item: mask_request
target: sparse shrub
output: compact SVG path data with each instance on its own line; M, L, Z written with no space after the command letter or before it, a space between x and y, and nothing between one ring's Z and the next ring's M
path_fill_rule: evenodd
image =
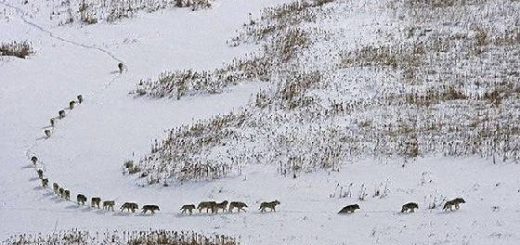
M93 1L81 0L57 1L51 1L53 5L52 11L50 14L50 19L60 22L57 24L70 24L76 21L86 24L95 24L99 22L115 22L126 18L130 18L134 16L138 13L147 12L154 12L162 9L190 7L193 11L212 7L213 0L163 0L159 1L151 0L113 0Z
M445 196L437 193L433 194L431 194L426 197L425 196L425 201L427 204L428 205L427 208L431 210L436 209L439 207L442 207L442 205L447 199Z
M203 9L208 8L210 8L212 4L210 0L175 0L175 6L178 7L182 8L185 7L189 7L193 10Z
M366 189L365 184L362 184L360 188L359 194L358 195L358 199L361 201L365 201L368 196L367 192L366 194Z
M39 244L44 245L48 244L59 245L88 244L119 244L140 245L157 244L180 245L234 245L239 244L238 240L234 237L216 234L212 235L203 234L192 231L151 230L143 231L113 231L97 232L83 231L74 229L67 231L59 231L48 235L40 234L26 234L14 235L2 242L2 244L17 245Z
M98 21L96 17L95 18L95 13L93 10L94 8L92 2L91 4L87 4L85 0L82 0L80 4L79 3L79 7L78 11L80 15L80 19L82 23L91 24L96 24Z
M383 161L387 159L412 160L421 156L438 155L459 157L472 155L502 161L519 161L520 128L510 121L519 116L518 103L520 96L519 73L510 67L517 67L518 53L514 47L519 31L513 27L497 28L489 25L514 22L510 17L519 7L506 1L499 12L490 5L487 14L465 15L463 9L473 7L456 0L451 7L419 8L404 1L397 0L396 15L404 26L403 31L382 43L375 41L358 45L347 45L342 51L341 32L337 34L322 30L316 31L306 25L326 15L331 19L343 17L344 13L333 12L337 8L324 8L307 3L293 3L274 10L267 10L261 18L249 21L234 42L256 41L264 45L261 72L251 72L253 78L262 73L273 84L260 90L246 106L236 112L173 129L146 155L137 164L152 182L202 180L207 180L240 174L241 167L248 164L270 164L278 167L278 171L282 176L293 177L320 169L338 170L344 163L370 157ZM156 81L151 85L141 85L135 93L148 94L158 92L153 97L177 97L224 88L220 82L206 89L197 81L211 80L221 73L223 78L243 69L233 69L228 73L183 71L165 75L164 83ZM374 193L375 198L384 196L386 188L379 186ZM485 46L485 52L479 54L473 51L479 42ZM344 188L340 186L331 196L345 196ZM476 36L475 27L481 27L485 35ZM351 11L363 11L372 4ZM475 1L475 8L481 8L480 2ZM293 37L285 37L292 30Z
M387 180L383 183L380 183L375 189L373 196L375 199L375 197L382 198L386 198L390 192L390 190L388 186L389 182L389 180Z
M3 41L0 45L0 56L12 56L24 59L28 56L34 53L30 42L26 41L20 42L12 41L14 42L10 42L4 43Z
M383 46L378 47L372 46L364 47L358 50L346 52L342 54L342 64L344 67L361 66L361 67L368 66L386 66L395 69L407 69L419 67L424 56L424 45L415 45L413 46L395 46L397 47Z
M352 188L354 183L350 183L347 188L346 188L338 183L333 193L328 196L331 198L335 198L336 196L339 198L351 198L352 196Z
M124 166L125 168L130 169L128 168L133 168L134 166L134 161L132 160L127 160L129 161L125 161Z
M334 0L302 0L267 8L262 11L262 17L258 20L252 20L248 23L244 25L244 30L237 37L233 38L234 45L238 45L241 42L257 42L272 37L276 37L281 33L286 32L296 26L303 23L316 21L318 13L322 11L321 7L327 4L336 1Z
M473 5L482 4L487 2L487 0L409 0L411 1L407 1L409 5L415 8L425 7L440 8L445 8L458 6L469 5Z
M249 81L265 81L269 79L270 75L269 71L271 64L266 58L262 57L253 57L255 58L235 60L222 68L211 71L200 71L186 70L170 72L165 72L159 75L158 80L141 80L135 90L129 93L139 96L147 95L151 97L160 98L166 97L179 99L185 96L200 94L212 94L221 93L227 87L239 84L239 83Z
M132 175L140 172L142 170L137 166L136 166L133 160L127 160L129 161L125 161L123 165L124 169L124 172L122 173L127 173Z
M310 40L307 32L300 28L286 30L282 38L277 38L273 40L273 43L267 45L268 48L265 49L267 53L271 52L275 52L279 53L271 56L277 57L280 63L286 63L290 60L294 58L297 53L299 49L307 47L309 44Z

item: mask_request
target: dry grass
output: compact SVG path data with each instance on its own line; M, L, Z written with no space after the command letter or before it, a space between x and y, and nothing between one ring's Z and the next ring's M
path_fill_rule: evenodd
M130 18L139 13L153 12L164 9L177 8L189 8L194 11L212 7L213 0L163 0L159 1L151 0L74 0L67 1L55 0L49 0L53 6L53 11L49 14L51 20L57 21L59 25L68 24L78 22L89 25L101 22L115 22L126 18Z
M73 229L74 230L56 232L48 235L38 234L26 234L14 235L2 242L2 244L17 245L27 245L31 244L50 245L71 245L86 244L90 245L95 244L117 244L140 245L157 244L180 245L235 245L239 244L236 238L222 235L215 235L209 236L192 231L177 231L159 230L137 231L126 231L96 232L84 231Z
M148 96L156 98L161 98L166 97L179 99L185 96L200 94L212 94L221 93L225 88L247 81L265 81L269 79L270 75L270 69L271 63L264 57L254 57L245 59L235 60L231 63L213 71L200 71L186 70L161 73L157 80L141 80L136 89L130 93L140 96Z
M0 56L12 56L24 59L28 56L34 53L30 42L26 41L20 42L12 41L14 42L3 43L3 41L0 45Z
M315 21L332 12L320 5L310 8L300 2L269 10L267 15L246 25L246 33L235 41L259 41L265 46L264 51L270 62L267 73L274 85L258 92L253 102L241 111L172 130L156 149L142 159L139 166L163 181L162 175L178 181L178 175L166 173L183 161L205 163L215 166L225 165L234 174L240 174L241 166L258 163L278 166L280 175L292 177L319 169L337 170L343 164L361 159L372 158L382 161L389 159L410 159L430 155L441 155L458 157L477 156L489 159L493 162L518 162L520 158L520 129L514 122L520 120L520 74L518 42L520 35L515 23L520 6L516 1L498 0L502 5L485 1L420 2L431 8L419 7L406 1L392 0L397 21L401 27L391 39L380 43L376 40L363 46L338 50L334 38L342 35L305 28L305 24ZM183 175L182 181L201 179L196 175ZM330 61L327 57L339 57L331 63L316 64L312 62ZM186 172L198 169L187 165Z

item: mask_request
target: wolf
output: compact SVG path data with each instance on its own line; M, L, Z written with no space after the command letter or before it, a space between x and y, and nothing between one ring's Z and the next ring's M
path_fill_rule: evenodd
M65 116L65 111L63 110L61 110L58 112L59 118L64 118Z
M280 204L282 204L277 200L269 202L263 202L260 204L260 208L258 209L262 212L265 212L265 209L268 208L275 212L276 212L276 211L275 207Z
M415 209L418 209L418 204L413 202L408 202L410 203L407 203L402 206L401 213L408 212L408 211L413 212L414 212Z
M41 179L42 187L45 188L49 185L48 184L49 180L47 178L43 178Z
M43 170L42 169L38 169L37 172L39 179L43 179Z
M205 210L206 208L206 212L208 213L210 209L213 213L215 208L215 207L217 203L214 201L203 201L202 203L201 201L197 207L197 208L199 211L200 214L204 208Z
M461 203L466 203L464 199L462 198L455 198L455 199L448 201L447 201L443 207L443 210L448 210L453 211L453 207L455 207L455 209L459 209Z
M57 183L53 183L53 189L55 194L59 194L59 185Z
M55 120L56 119L52 118L50 120L50 126L53 127L55 126Z
M146 213L147 211L151 211L152 214L156 213L154 212L156 211L160 211L160 209L158 205L144 205L142 208L142 213Z
M78 95L77 97L79 105L80 104L83 102L83 96L82 95Z
M64 195L64 193L65 189L61 187L58 189L58 193L60 193L58 195L62 198L66 197Z
M103 201L103 209L111 210L114 211L115 201Z
M77 201L78 205L84 205L87 200L87 197L86 196L82 194L78 194L77 197Z
M224 213L225 211L226 213L228 202L227 200L224 201L220 203L217 203L214 208L214 212L217 213L218 213L219 209L222 209Z
M66 201L70 200L70 191L68 190L64 190L63 195L62 197L66 200L68 200Z
M231 212L232 212L234 208L238 208L237 209L239 213L241 209L242 210L245 212L244 207L248 207L245 203L236 201L234 201L229 204L229 208L228 211Z
M188 205L183 205L181 208L182 212L181 213L183 214L187 212L185 211L189 211L190 215L193 213L193 209L197 209L196 208L194 204L186 204Z
M69 104L69 108L70 110L74 109L74 107L76 103L76 101L70 101Z
M101 198L97 197L92 197L91 200L91 207L96 207L97 205L97 208L100 208Z
M35 165L37 163L38 159L36 156L32 156L31 159L32 163Z
M464 199L462 198L456 198L454 199L455 203L455 208L458 209L459 209L459 204L466 203Z
M354 204L352 205L348 205L342 208L338 213L339 214L345 214L352 213L356 210L361 208L360 207L358 204Z
M123 63L118 63L118 67L120 74L123 73L125 67Z
M47 129L43 131L45 132L44 133L47 138L50 138L51 136L51 130Z
M129 202L124 203L121 207L121 211L124 211L126 208L129 212L132 211L132 213L135 213L135 210L138 209L138 205L135 203Z

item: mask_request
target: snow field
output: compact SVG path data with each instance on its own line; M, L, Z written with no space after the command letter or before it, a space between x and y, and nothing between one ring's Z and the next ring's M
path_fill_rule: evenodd
M128 65L128 73L117 74L117 61L98 49L86 48L53 38L25 24L13 12L8 23L1 23L1 32L15 38L32 39L37 51L36 55L26 60L9 59L0 63L0 102L1 148L0 161L0 221L0 238L16 233L46 233L74 228L96 231L120 229L191 229L207 233L227 234L239 237L244 244L461 244L516 244L518 240L520 187L517 164L490 164L492 159L439 157L420 157L403 165L404 160L381 157L353 161L342 166L340 172L325 170L299 174L297 179L281 176L275 164L250 164L243 167L242 175L208 182L173 183L170 187L155 185L144 188L137 185L134 178L122 175L122 162L146 154L153 139L164 137L164 130L240 108L253 100L250 96L266 85L254 83L242 84L217 95L187 97L179 101L169 100L135 99L128 94L139 79L155 76L166 69L179 68L210 69L256 48L245 44L231 50L225 43L239 26L247 21L249 12L258 12L262 7L279 3L275 1L242 1L222 0L212 9L194 13L184 10L175 10L143 15L114 25L56 27L46 22L45 15L32 19L56 35L82 44L103 48ZM84 207L57 198L48 190L42 190L26 155L28 149L42 160L42 166L51 182L57 181L72 191L72 200L79 193L117 202L134 201L141 205L158 204L162 210L155 215L115 213ZM210 199L246 202L249 206L247 213L185 216L179 214L181 205ZM86 101L57 123L55 133L47 140L37 140L42 134L42 127L78 94L83 94ZM450 199L459 196L468 201L456 212L426 209L433 197ZM363 29L373 34L369 13L363 13L355 18L360 24L353 27L352 39ZM278 212L262 214L257 210L261 201L281 200ZM418 202L420 209L413 214L399 214L401 205L411 201ZM351 215L336 215L340 208L357 202L362 209ZM338 198L338 185L346 188L352 183L352 198ZM376 189L387 182L389 192L386 198L372 197ZM365 183L367 195L365 202L358 200L359 190ZM365 35L360 35L359 41L365 41Z

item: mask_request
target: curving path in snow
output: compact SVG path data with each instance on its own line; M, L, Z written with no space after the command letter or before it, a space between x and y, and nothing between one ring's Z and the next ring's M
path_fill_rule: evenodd
M210 233L214 232L237 236L246 244L430 244L434 243L513 244L519 240L520 220L519 216L520 188L517 165L493 166L481 159L422 159L402 169L401 163L382 164L371 161L345 166L341 172L320 172L303 176L297 179L287 179L279 176L274 168L263 166L250 166L242 176L208 183L190 183L180 186L139 188L132 178L121 174L122 163L134 153L138 156L148 151L151 141L163 135L163 130L221 113L226 113L246 103L261 84L240 85L220 95L183 98L179 101L135 99L128 93L140 79L154 76L164 70L189 68L210 69L256 48L248 45L230 49L225 43L248 17L249 11L257 15L261 8L283 2L279 0L258 0L252 1L220 0L213 9L197 12L179 9L144 15L112 25L53 27L46 22L47 16L26 16L13 4L4 0L0 5L10 9L8 20L0 20L1 40L32 40L37 54L26 60L8 59L0 62L0 241L9 235L21 232L35 233L74 228L94 230L167 228L172 229L190 229ZM117 208L124 201L160 205L161 211L154 216L106 212L63 201L47 190L43 190L32 166L26 156L27 149L37 154L50 181L59 183L72 191L72 200L79 193L118 201ZM249 206L248 212L239 214L181 216L179 209L182 204L195 203L208 199L245 201ZM468 203L454 213L425 209L430 194L464 197ZM57 123L56 130L49 140L40 139L44 126L78 94L83 94L86 101ZM278 199L282 203L277 213L258 214L258 202ZM389 180L390 196L384 199L371 198L375 187ZM362 209L354 215L340 216L336 214L340 207L352 203L360 203ZM353 182L353 196L349 198L330 198L337 190L337 185L347 186ZM410 201L417 201L421 207L415 214L399 215L401 205ZM356 197L362 184L366 184L369 197L361 203ZM121 75L116 72L118 60L125 60L129 70ZM498 211L490 208L499 205ZM364 28L357 26L356 32ZM357 23L354 15L352 23Z
M7 33L6 40L31 40L37 54L26 60L5 59L0 67L0 80L3 86L0 90L0 121L2 132L1 136L0 215L2 222L12 221L13 225L0 229L2 237L14 232L60 229L75 226L76 206L73 202L64 202L51 195L49 190L42 189L28 158L35 154L40 160L39 167L43 168L51 183L56 182L72 191L71 200L80 191L88 196L97 195L107 199L116 199L119 204L125 199L153 203L159 202L155 190L137 188L130 178L121 174L121 164L131 152L145 153L152 139L162 136L164 130L202 118L228 112L246 103L261 84L249 84L236 87L220 95L187 98L180 101L136 99L127 94L140 79L153 76L164 70L191 68L198 69L212 69L250 51L253 47L229 48L225 43L248 17L248 12L258 12L262 8L277 2L272 0L241 3L237 4L233 1L223 1L210 10L196 12L180 9L145 15L113 25L103 25L80 27L54 27L45 22L45 16L33 16L14 4L6 1L1 1L0 6L10 17L0 23L0 32ZM41 138L50 118L57 116L58 111L65 108L78 94L82 94L86 101L68 113L64 119L58 120L52 136L48 139ZM117 73L117 63L123 61L123 56L129 71L121 75ZM60 219L65 219L65 226L60 225ZM73 215L60 217L60 213ZM85 216L95 215L95 210Z

